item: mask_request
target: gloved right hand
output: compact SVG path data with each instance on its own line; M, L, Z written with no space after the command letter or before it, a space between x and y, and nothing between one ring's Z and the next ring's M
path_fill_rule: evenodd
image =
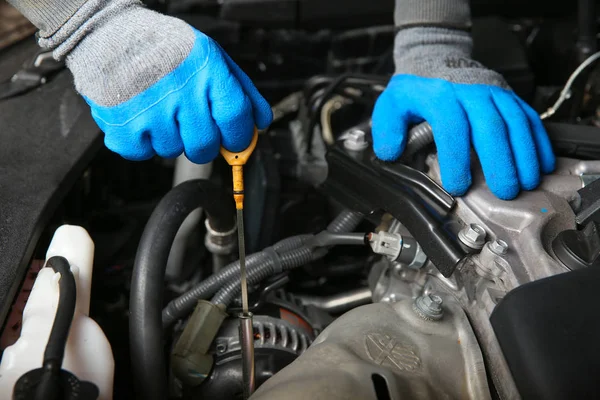
M247 76L212 39L178 19L165 16L147 9L137 0L88 1L56 34L39 40L43 47L56 47L55 57L67 57L66 62L74 77L76 87L90 105L94 119L105 134L105 144L111 150L130 160L145 160L157 154L163 157L176 157L185 151L187 158L196 163L206 163L217 157L221 145L231 151L241 151L249 145L256 125L260 130L266 128L272 120L271 108ZM83 22L76 19L88 18Z
M470 161L471 145L478 155L488 187L497 197L507 200L516 197L520 189L532 190L540 183L540 173L549 173L554 169L555 160L548 137L538 115L510 89L501 76L471 59L471 37L464 31L431 27L401 29L396 38L395 58L397 74L377 101L372 118L374 150L379 158L389 162L397 159L405 149L408 127L426 120L432 126L444 188L454 195L463 195L471 184Z

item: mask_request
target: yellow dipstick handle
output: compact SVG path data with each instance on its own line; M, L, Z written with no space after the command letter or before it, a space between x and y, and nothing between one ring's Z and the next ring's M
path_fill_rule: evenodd
M235 153L229 151L223 147L221 147L220 152L228 164L232 167L233 181L233 192L236 205L236 209L240 210L243 209L244 194L243 168L256 146L258 138L258 131L255 127L252 140L249 146L243 151Z

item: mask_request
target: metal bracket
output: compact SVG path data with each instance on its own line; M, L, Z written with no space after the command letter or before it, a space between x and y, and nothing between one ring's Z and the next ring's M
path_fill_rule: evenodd
M47 83L50 78L57 72L63 69L65 66L64 62L55 60L52 55L52 51L40 51L35 55L31 61L13 75L10 80L0 83L0 100L14 97L25 93Z

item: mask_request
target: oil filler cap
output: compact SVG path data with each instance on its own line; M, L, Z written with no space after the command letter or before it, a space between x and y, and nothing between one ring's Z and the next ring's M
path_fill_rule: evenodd
M594 266L600 266L600 231L598 222L590 221L583 230L567 230L560 233L553 242L553 250L560 261L571 270Z

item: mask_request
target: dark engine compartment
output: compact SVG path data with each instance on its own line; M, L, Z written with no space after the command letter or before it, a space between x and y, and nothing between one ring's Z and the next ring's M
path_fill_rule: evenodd
M428 147L405 164L390 166L373 160L370 151L357 158L349 154L338 141L343 134L359 128L367 132L372 105L393 72L392 50L394 34L393 1L241 0L183 0L151 5L181 18L216 39L242 67L273 106L275 121L260 141L246 174L248 214L245 219L248 254L258 252L284 239L323 231L346 208L365 215L358 232L370 232L397 218L424 248L429 260L444 277L451 277L468 252L456 241L456 233L443 224L456 202L426 175ZM2 350L15 341L20 331L20 316L28 289L56 227L66 223L84 226L96 244L90 315L98 322L110 341L115 359L114 399L134 398L129 329L131 281L138 244L153 210L172 187L176 161L156 159L138 163L127 162L103 147L102 137L85 104L74 91L68 70L58 69L47 74L48 82L16 96L0 100L0 285L0 318L4 321ZM260 384L299 357L331 322L348 309L371 302L370 268L378 256L365 247L332 247L328 254L292 271L274 275L254 286L255 331L262 342L257 349L257 378ZM573 69L597 48L594 40L582 46L582 18L575 2L473 1L475 59L503 74L516 93L542 112L554 101ZM567 398L573 375L567 372L572 369L598 372L600 352L596 345L578 349L572 359L565 358L563 350L544 354L544 346L534 349L530 359L515 351L557 324L581 324L572 334L592 341L598 326L576 316L593 315L598 296L591 292L600 276L590 266L588 272L574 271L546 279L550 281L583 275L585 299L540 324L516 331L511 326L540 316L556 303L533 302L531 312L517 312L529 284L535 298L544 280L523 285L505 297L490 319L522 397ZM600 160L598 68L593 67L579 77L568 101L546 126L558 156L587 160ZM241 374L235 320L227 319L211 346L214 364L210 377L200 386L169 374L170 393L173 398L239 398ZM201 222L192 229L181 269L167 275L162 294L166 304L235 259L235 253L216 258L203 244L206 228ZM0 51L0 82L6 82L39 52L32 37ZM313 127L322 124L323 109L335 96L339 104L327 117L334 143L314 139ZM229 193L229 168L220 158L214 162L209 180ZM171 353L185 326L181 320L165 333L165 353ZM578 380L579 397L588 398L599 391L593 379ZM573 336L554 334L545 345L563 349L573 344ZM356 298L340 307L323 302L350 291ZM592 240L589 245L593 265L600 247ZM568 289L545 289L571 300ZM527 375L536 368L530 363L556 366ZM235 298L228 312L232 315L239 306ZM492 396L499 393L490 379ZM590 8L594 3L579 1ZM578 356L589 350L584 360Z

